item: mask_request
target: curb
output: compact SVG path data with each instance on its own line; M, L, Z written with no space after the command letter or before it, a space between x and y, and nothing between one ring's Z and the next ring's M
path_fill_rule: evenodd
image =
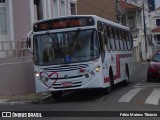
M52 95L50 94L46 96L41 99L34 101L32 101L33 104L46 102L47 101L52 98Z
M50 94L46 96L38 99L36 100L33 99L29 100L19 100L5 99L0 99L0 104L7 105L21 104L30 104L41 103L48 100L52 98L52 95Z

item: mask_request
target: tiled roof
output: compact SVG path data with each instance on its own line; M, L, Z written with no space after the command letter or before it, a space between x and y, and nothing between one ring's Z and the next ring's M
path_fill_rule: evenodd
M152 28L152 32L160 32L160 27L157 27L153 29Z
M118 1L120 6L122 6L120 7L126 10L133 9L141 9L141 8L135 5L128 3L124 1Z

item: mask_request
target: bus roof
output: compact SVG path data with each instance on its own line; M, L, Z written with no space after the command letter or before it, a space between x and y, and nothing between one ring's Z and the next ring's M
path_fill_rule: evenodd
M34 25L38 23L45 22L52 20L56 20L66 18L74 18L78 17L76 18L81 17L90 17L94 18L94 20L98 21L98 20L105 23L118 27L123 29L130 30L128 29L130 28L125 26L114 22L103 18L96 15L73 15L69 16L64 16L52 18L41 20L34 22Z

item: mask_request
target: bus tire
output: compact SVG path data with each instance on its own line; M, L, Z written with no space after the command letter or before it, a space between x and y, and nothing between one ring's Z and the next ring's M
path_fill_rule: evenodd
M110 68L109 73L110 82L109 80L111 88L114 86L114 80L112 68Z
M129 71L127 63L126 66L125 75L124 86L127 86L129 83Z
M109 86L107 87L102 89L102 93L105 94L110 94L111 92L111 86Z
M61 91L54 91L56 92L51 92L52 96L55 100L60 100L58 99L62 98L63 92Z
M105 88L103 88L103 93L106 94L110 94L113 86L114 85L114 81L112 80L114 80L113 76L113 72L111 67L110 66L109 75L109 86Z

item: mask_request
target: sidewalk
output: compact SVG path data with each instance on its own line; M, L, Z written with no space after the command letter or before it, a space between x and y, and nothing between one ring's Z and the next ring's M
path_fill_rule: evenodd
M47 93L33 93L29 94L20 95L6 96L0 96L0 104L21 104L34 103L41 102L46 100L51 97L51 94Z

